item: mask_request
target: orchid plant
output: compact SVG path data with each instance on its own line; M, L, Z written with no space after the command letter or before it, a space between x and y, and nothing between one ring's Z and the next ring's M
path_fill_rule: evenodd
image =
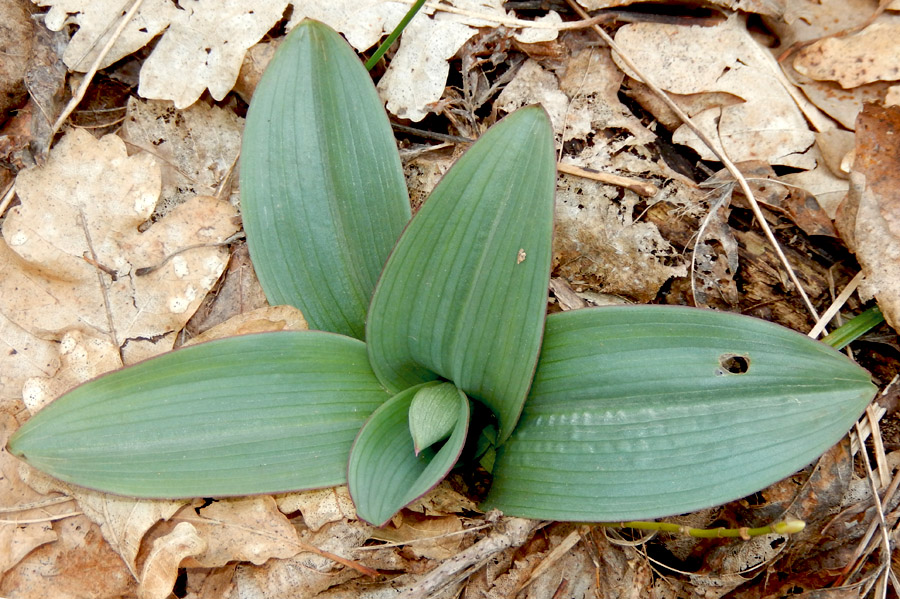
M454 467L480 458L492 470L493 482L484 506L522 517L582 521L615 521L665 516L711 506L752 493L808 464L845 434L875 393L868 374L834 349L777 325L739 315L683 307L637 306L586 309L546 316L556 176L552 132L547 115L539 105L519 109L493 126L453 165L412 220L402 168L390 125L369 75L344 39L320 22L304 21L286 37L255 92L246 120L241 163L241 211L254 265L270 303L298 306L316 330L245 335L181 349L95 379L60 397L29 420L9 441L9 451L61 480L113 493L146 498L214 497L320 488L348 483L359 517L378 526L439 483Z

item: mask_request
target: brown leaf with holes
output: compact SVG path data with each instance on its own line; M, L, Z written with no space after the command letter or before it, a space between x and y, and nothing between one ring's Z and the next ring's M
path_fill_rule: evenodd
M210 197L195 197L173 210L163 219L142 231L142 226L154 210L160 191L160 172L152 157L145 153L128 156L124 143L113 135L97 140L83 130L72 130L53 149L46 165L19 173L15 186L22 204L11 209L3 223L0 246L0 293L4 298L4 316L37 338L57 341L71 328L92 336L105 336L122 348L128 362L172 348L172 332L181 328L225 267L227 251L207 244L217 244L236 231L233 206ZM138 268L160 266L145 276L137 276Z

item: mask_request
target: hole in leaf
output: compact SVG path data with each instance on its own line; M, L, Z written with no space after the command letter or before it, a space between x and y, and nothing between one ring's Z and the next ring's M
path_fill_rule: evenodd
M721 368L717 373L721 375L727 374L744 374L748 372L750 364L750 359L746 356L734 354L723 354L719 357L719 361Z

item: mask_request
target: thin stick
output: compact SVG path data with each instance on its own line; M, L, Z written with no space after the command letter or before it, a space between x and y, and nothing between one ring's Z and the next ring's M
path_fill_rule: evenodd
M5 193L3 197L0 201L0 217L2 217L10 205L15 194L15 180L10 184Z
M643 81L646 86L666 104L693 133L703 142L736 180L751 206L753 212L763 231L786 270L807 308L814 318L818 321L818 313L808 297L799 280L768 225L759 205L754 196L744 176L724 153L718 151L714 143L670 97L640 70L627 54L622 51L611 37L601 27L594 25L593 29L637 76ZM570 7L583 18L589 17L588 13L573 0L566 0Z
M815 340L823 331L828 324L844 305L854 291L855 292L863 278L862 271L853 277L853 278L825 312L821 315L815 325L807 335Z
M56 121L53 125L49 137L51 141L59 129L79 104L83 98L94 76L99 69L102 62L106 57L126 27L142 4L144 0L134 0L131 6L124 16L106 44L97 56L85 76L74 95Z
M886 595L889 577L891 554L891 546L890 539L888 535L888 528L885 518L883 506L876 484L867 453L864 449L860 452L871 488L880 530L883 547L882 560L882 567L884 570L884 578L880 594L880 599L884 599ZM858 422L856 424L857 435L861 437L861 428Z
M11 525L18 525L33 524L47 522L51 522L75 516L83 515L83 512L78 511L57 515L41 518L29 519L22 519L10 520L0 519L0 524Z
M73 498L68 496L63 496L59 497L56 497L45 500L12 506L8 506L0 507L0 513L9 513L23 511L27 511L68 502L73 500Z
M643 197L653 197L660 191L657 187L651 183L612 174L601 172L594 169L579 167L574 165L562 163L557 163L557 170L562 173L590 179L620 187L630 190Z

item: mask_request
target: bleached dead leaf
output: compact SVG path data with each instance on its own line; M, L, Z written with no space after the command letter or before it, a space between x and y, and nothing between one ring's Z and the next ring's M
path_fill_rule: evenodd
M420 121L428 114L427 105L440 99L443 93L449 71L448 61L477 30L455 20L435 18L414 19L410 22L401 39L400 47L392 60L389 68L377 85L389 111L401 118Z
M69 329L78 329L88 335L107 335L115 345L125 345L126 357L145 357L171 348L171 337L167 343L158 340L181 328L219 276L226 263L226 252L220 247L197 247L179 254L163 266L144 276L136 276L137 268L157 266L172 253L194 245L219 243L235 231L233 206L206 196L193 198L142 233L138 229L152 214L159 192L159 170L153 158L145 153L129 157L121 140L113 135L97 140L82 130L73 130L53 149L46 166L20 172L16 187L23 204L11 209L3 225L3 239L0 243L0 292L6 300L5 314L19 326L45 339L60 338Z
M314 490L277 496L276 500L280 511L287 514L300 511L304 522L311 531L316 532L326 524L343 520L357 520L355 508L346 486L334 487L336 488Z
M178 575L178 569L180 564L185 558L203 552L207 546L206 542L192 525L186 522L180 522L171 533L154 541L143 568L141 575L141 582L138 593L139 599L165 599L170 596Z
M741 98L743 102L729 106L709 108L691 116L697 125L715 141L724 146L724 152L734 161L760 160L776 165L812 168L816 164L806 153L814 142L814 134L786 88L777 63L750 35L741 19L733 15L723 24L711 27L685 27L665 24L639 23L626 25L617 32L615 40L637 65L663 89L678 94L693 94L705 92L724 92ZM683 125L673 134L673 141L690 146L705 159L715 160L710 150ZM638 78L623 65L619 64L629 75Z
M79 28L72 37L63 57L65 64L73 71L86 72L108 41L127 7L122 0L32 0L40 6L50 8L45 17L46 26L52 31L59 31L69 25L75 25ZM140 49L163 31L179 10L170 0L145 0L135 17L126 27L100 66L104 68Z
M184 108L194 103L207 88L215 100L222 100L231 90L235 82L247 49L258 41L282 16L288 4L287 0L276 0L249 4L243 0L182 0L178 5L181 9L171 21L165 34L141 69L138 93L148 99L172 100L177 108Z
M897 61L897 57L900 52L900 16L882 15L878 20L859 32L847 36L825 38L799 51L793 61L794 68L799 72L813 79L835 81L846 89L878 81L895 81L900 79L900 66Z

